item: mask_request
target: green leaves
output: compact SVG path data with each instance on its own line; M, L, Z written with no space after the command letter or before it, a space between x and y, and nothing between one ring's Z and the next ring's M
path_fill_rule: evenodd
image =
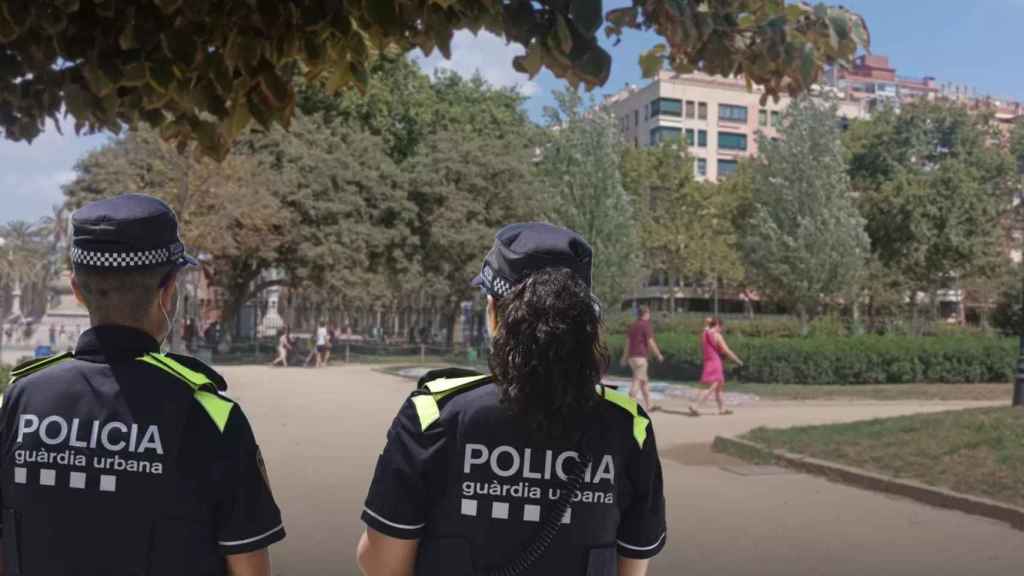
M602 11L602 4L601 0L573 0L571 4L570 15L577 28L582 34L590 36L595 34L603 22Z
M527 74L532 79L539 71L543 64L543 46L538 42L533 42L528 47L525 55L515 57L513 63L515 69L521 73Z
M808 97L792 101L786 113L787 119L780 131L781 141L772 141L762 136L758 141L759 155L752 168L752 208L749 220L744 227L743 256L758 290L797 309L804 324L821 303L857 297L869 245L863 218L854 204L841 142L835 108L817 103Z
M654 78L663 67L664 62L664 58L668 51L667 45L659 44L649 50L644 52L640 57L639 63L641 68L642 74L644 78Z
M428 53L435 49L450 58L455 32L487 30L523 46L527 53L506 64L534 77L544 67L573 86L597 87L607 80L612 59L595 37L606 19L608 36L617 37L628 29L659 32L665 44L642 57L641 65L647 75L667 64L677 71L690 71L699 66L713 73L742 72L751 83L764 86L768 94L805 89L817 78L822 65L847 62L859 46L866 48L870 37L862 19L848 10L820 5L814 8L772 0L715 1L671 0L660 2L638 0L602 15L603 0L563 0L544 2L525 0L329 0L151 0L135 2L108 0L7 0L0 3L0 50L6 61L0 69L0 101L19 111L0 120L0 128L7 139L32 138L48 118L70 111L77 129L92 131L115 130L147 118L198 126L207 113L221 118L243 103L256 121L287 124L291 116L295 78L322 79L334 90L365 89L369 70L381 53L404 54L418 48ZM222 124L222 132L203 141L203 151L217 159L226 156L233 130ZM82 80L89 97L77 93L74 107L62 101L65 85ZM29 79L40 88L21 89ZM196 131L173 132L189 139ZM164 114L151 113L158 106Z

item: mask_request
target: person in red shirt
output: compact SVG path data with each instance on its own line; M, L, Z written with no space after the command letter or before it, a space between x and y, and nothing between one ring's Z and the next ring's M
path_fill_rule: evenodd
M650 309L646 306L640 306L638 314L638 318L629 328L626 345L624 349L621 364L630 366L632 373L632 379L629 396L640 401L645 410L652 411L648 374L648 356L652 351L659 362L663 362L664 358L655 340L653 328L650 319Z

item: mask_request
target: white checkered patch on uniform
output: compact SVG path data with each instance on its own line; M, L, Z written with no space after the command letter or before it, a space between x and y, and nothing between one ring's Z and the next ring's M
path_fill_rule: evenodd
M109 268L125 268L142 267L167 263L171 261L169 249L159 249L140 252L126 252L118 253L96 252L72 248L71 257L73 263L94 267Z

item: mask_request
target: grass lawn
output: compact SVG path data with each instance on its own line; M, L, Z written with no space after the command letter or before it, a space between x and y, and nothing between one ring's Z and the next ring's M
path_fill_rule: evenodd
M1012 384L895 384L842 386L728 383L725 390L743 393L755 394L761 398L773 400L834 400L845 399L868 400L901 400L992 401L1009 401L1012 395Z
M916 415L843 424L791 428L782 430L758 428L743 437L769 447L858 467L900 478L910 479L959 492L981 496L1024 507L1024 409L1008 408L975 409Z

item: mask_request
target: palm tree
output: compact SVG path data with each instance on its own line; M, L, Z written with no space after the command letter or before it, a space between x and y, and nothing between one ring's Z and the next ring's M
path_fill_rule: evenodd
M13 221L0 227L0 238L4 239L3 247L0 251L0 281L13 289L29 286L45 279L48 275L50 264L48 245L49 227L24 221ZM21 310L11 310L16 315Z

